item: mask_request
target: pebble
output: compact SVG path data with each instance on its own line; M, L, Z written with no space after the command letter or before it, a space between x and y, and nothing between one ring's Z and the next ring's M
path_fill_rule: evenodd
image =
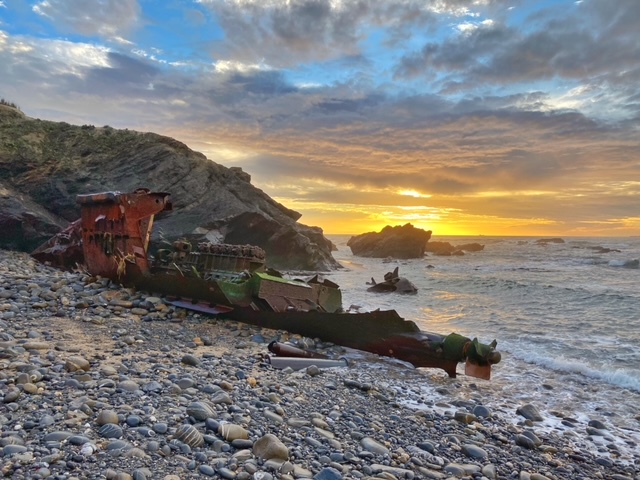
M532 404L526 404L522 406L517 408L516 411L517 414L522 416L526 419L533 421L543 421L544 419L537 407Z
M254 442L253 447L253 452L255 456L264 460L270 460L277 459L288 460L289 456L289 451L287 447L279 438L272 434L267 434Z
M162 298L124 288L80 272L63 272L38 264L26 255L0 250L0 453L3 461L0 473L5 478L67 480L107 478L113 480L183 480L201 477L246 480L313 478L317 480L361 479L445 479L449 477L495 480L501 478L538 480L567 478L628 480L638 477L637 466L619 460L610 426L596 418L582 423L567 413L560 417L564 431L556 435L542 434L535 423L545 418L533 404L512 405L509 413L480 402L480 398L456 398L458 383L450 382L444 389L450 397L444 415L434 410L417 411L403 405L402 398L429 378L423 372L396 367L395 374L407 376L406 392L387 388L388 379L358 368L294 371L273 369L264 362L266 346L271 339L294 340L299 336L211 318L168 305ZM595 457L581 445L599 442L604 455ZM316 340L298 338L311 349L320 345Z

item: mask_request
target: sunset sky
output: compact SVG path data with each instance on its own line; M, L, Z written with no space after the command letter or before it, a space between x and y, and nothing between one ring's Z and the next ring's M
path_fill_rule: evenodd
M440 235L640 235L640 0L95 0L0 0L0 96L16 103L28 116L72 123L151 131L175 137L219 164L241 167L252 176L252 184L303 215L299 222L322 227L326 233L362 233L409 222Z

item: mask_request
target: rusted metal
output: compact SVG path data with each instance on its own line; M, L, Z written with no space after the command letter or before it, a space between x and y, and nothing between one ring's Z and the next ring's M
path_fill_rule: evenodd
M81 220L79 219L70 224L70 225L33 251L31 255L39 261L43 263L65 269L72 269L84 264L84 256L82 242L82 237Z
M345 358L335 359L301 358L302 357L269 357L268 360L272 367L279 369L290 368L294 370L300 370L311 366L315 366L319 369L341 367L348 367L348 362Z
M309 358L324 359L328 359L329 357L325 355L320 353L302 349L296 347L291 345L275 341L272 341L268 346L268 350L276 355L286 357Z
M500 354L495 351L495 341L489 345L479 343L477 339L471 339L454 333L445 335L421 331L415 323L404 319L394 310L338 314L314 311L300 312L291 311L283 312L273 312L255 311L248 309L235 309L220 316L233 319L246 323L278 330L285 330L312 338L317 338L344 346L406 361L417 367L441 368L452 378L457 377L457 365L464 361L468 366L465 370L466 374L479 378L489 379L492 365L500 362Z
M123 278L127 272L127 262L135 265L140 273L144 275L149 274L149 262L147 250L152 230L154 215L162 211L171 210L168 193L151 192L147 189L139 189L131 193L109 192L78 196L77 200L81 207L82 242L86 266L92 274L99 275L115 280Z

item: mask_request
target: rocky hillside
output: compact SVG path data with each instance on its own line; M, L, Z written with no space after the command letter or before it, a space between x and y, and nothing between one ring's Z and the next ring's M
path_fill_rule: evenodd
M224 243L253 244L266 249L269 266L285 270L329 270L339 266L331 254L331 245L318 227L309 227L297 222L301 215L278 203L250 183L250 176L238 168L227 168L210 160L174 139L156 134L87 125L79 126L30 118L15 108L0 104L0 248L30 251L65 225L80 217L75 195L112 190L127 192L142 187L170 193L174 210L156 217L153 242L157 245L161 239L169 241L186 236L194 241L208 239Z

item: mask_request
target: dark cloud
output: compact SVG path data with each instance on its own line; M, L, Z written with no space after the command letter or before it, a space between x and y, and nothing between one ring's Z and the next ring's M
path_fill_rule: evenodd
M558 11L549 9L525 21L526 29L518 30L499 22L478 25L465 33L454 33L441 42L428 41L419 51L405 54L396 67L396 78L403 79L419 77L432 78L440 73L446 75L447 82L443 84L443 92L451 92L497 84L516 84L560 78L601 83L632 85L637 79L636 75L627 75L628 69L637 70L640 56L640 42L633 28L640 16L640 2L625 0L615 2L615 8L606 0L591 0L567 9L566 5L558 6Z
M237 89L243 94L266 96L273 97L297 91L298 90L285 80L283 74L276 71L263 71L257 70L251 73L247 73L233 72L226 82L227 85Z
M76 33L89 36L100 36L108 38L127 35L140 19L141 9L137 0L98 0L90 2L83 0L47 0L38 2L33 7L35 12L47 18L61 31L65 33Z
M147 97L153 94L153 81L158 75L160 71L156 66L141 58L136 58L114 52L108 52L106 55L109 66L87 68L82 75L66 75L66 82L70 91L78 92L105 97L116 95L124 98L138 96Z
M367 40L367 29L372 25L385 29L385 41L387 45L399 46L407 37L411 28L429 28L435 24L434 6L440 11L454 14L473 6L473 2L444 0L432 5L419 0L406 0L378 2L355 0L337 3L331 0L299 0L276 2L228 2L220 0L203 0L203 4L211 10L224 30L226 39L211 46L215 57L236 58L246 62L255 62L263 59L277 67L285 67L299 62L320 61L361 54L361 41Z
M205 3L212 10L226 34L224 42L214 45L214 56L225 58L233 58L250 63L263 60L274 66L292 65L302 58L309 60L322 60L359 52L357 43L361 35L354 29L367 14L368 2L361 1L349 2L349 7L339 11L331 8L330 0L304 0L278 4L272 3L262 5L258 2L233 3L213 0Z

